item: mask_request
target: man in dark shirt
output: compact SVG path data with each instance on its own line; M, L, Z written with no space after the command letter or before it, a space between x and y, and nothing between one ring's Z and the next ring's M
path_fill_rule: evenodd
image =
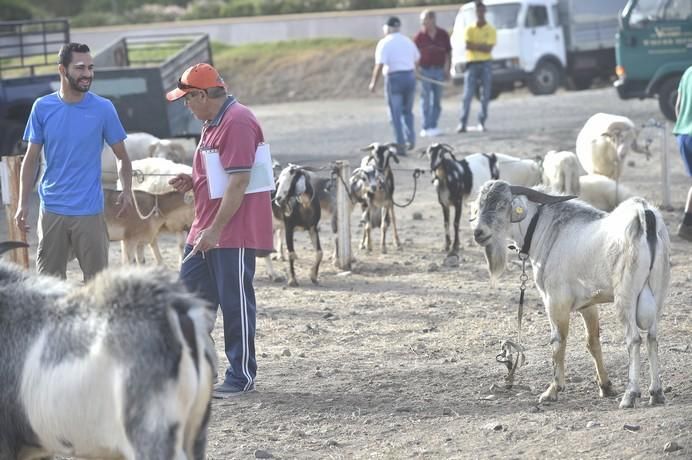
M420 75L426 79L421 81L421 106L423 127L420 133L420 137L433 137L442 134L437 126L441 110L442 83L448 78L451 60L451 46L449 34L444 30L436 26L435 11L425 10L420 14L421 28L414 38L415 43L419 50L421 55L419 67Z

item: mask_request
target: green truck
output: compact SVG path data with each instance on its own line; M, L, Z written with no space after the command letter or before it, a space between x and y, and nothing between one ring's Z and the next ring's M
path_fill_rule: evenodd
M614 84L620 97L624 99L657 97L661 111L667 119L674 121L676 117L674 108L680 79L685 70L692 64L692 0L629 0L621 14L619 30L616 37L616 72L618 79Z

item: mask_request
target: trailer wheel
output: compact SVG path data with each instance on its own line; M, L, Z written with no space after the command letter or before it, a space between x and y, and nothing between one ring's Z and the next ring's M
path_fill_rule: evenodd
M537 95L546 95L555 93L560 83L561 73L559 67L553 63L548 61L539 63L529 79L528 86L532 94Z
M658 91L658 97L659 107L664 116L671 121L676 121L675 110L675 105L677 97L679 81L679 77L672 77L663 82Z

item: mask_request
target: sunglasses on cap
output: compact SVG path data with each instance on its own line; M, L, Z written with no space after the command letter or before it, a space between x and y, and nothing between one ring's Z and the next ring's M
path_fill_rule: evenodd
M203 90L203 89L198 87L186 84L181 81L181 79L179 79L177 83L177 88L183 90L194 90L192 89L199 90Z

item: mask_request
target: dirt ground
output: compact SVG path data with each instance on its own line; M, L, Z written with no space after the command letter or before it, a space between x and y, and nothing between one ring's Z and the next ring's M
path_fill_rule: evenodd
M361 232L356 211L352 217L352 245L356 260L350 273L334 268L327 256L334 248L328 225L321 225L325 257L317 287L310 283L308 273L313 256L306 233L297 235L299 288L268 280L263 261L258 260L256 277L258 392L236 400L214 401L209 433L208 459L280 458L322 459L329 458L692 458L692 291L692 245L674 235L689 185L668 125L666 138L670 167L672 207L662 210L672 238L672 282L660 325L659 350L666 405L651 408L643 400L634 410L618 410L619 398L600 399L581 320L573 314L567 351L567 387L554 404L537 404L537 399L552 377L548 323L535 287L528 287L521 342L526 348L527 365L519 369L512 390L503 389L505 368L494 361L503 340L517 337L516 319L520 271L514 263L494 287L490 284L482 251L472 242L466 212L462 218L460 266L444 267L442 216L428 174L421 176L413 204L396 210L403 249L395 250L388 235L388 254L366 253L357 247ZM591 114L601 111L627 115L639 125L652 118L662 120L655 101L620 101L611 87L581 92L563 92L539 98L522 93L500 97L491 104L487 133L450 134L438 139L454 146L461 153L500 152L528 158L552 149L573 149L579 129ZM371 97L253 106L278 161L310 164L326 175L331 161L346 158L354 168L362 154L358 149L372 142L392 140L381 92ZM664 154L661 130L646 128L641 135L652 139L653 160L632 156L621 181L654 203L662 203L660 166ZM627 357L622 328L611 305L601 307L603 352L614 385L621 394L626 383ZM413 151L396 169L397 202L405 202L413 193L412 169L428 165ZM458 98L445 98L441 127L451 133L457 122ZM174 269L176 255L171 237L160 243L168 266ZM642 392L648 388L648 360L642 345ZM220 317L215 332L221 367L224 363ZM119 264L119 246L111 246L111 263ZM419 139L418 148L424 148L430 140ZM274 261L276 268L285 269L284 262ZM75 265L70 276L78 277Z

